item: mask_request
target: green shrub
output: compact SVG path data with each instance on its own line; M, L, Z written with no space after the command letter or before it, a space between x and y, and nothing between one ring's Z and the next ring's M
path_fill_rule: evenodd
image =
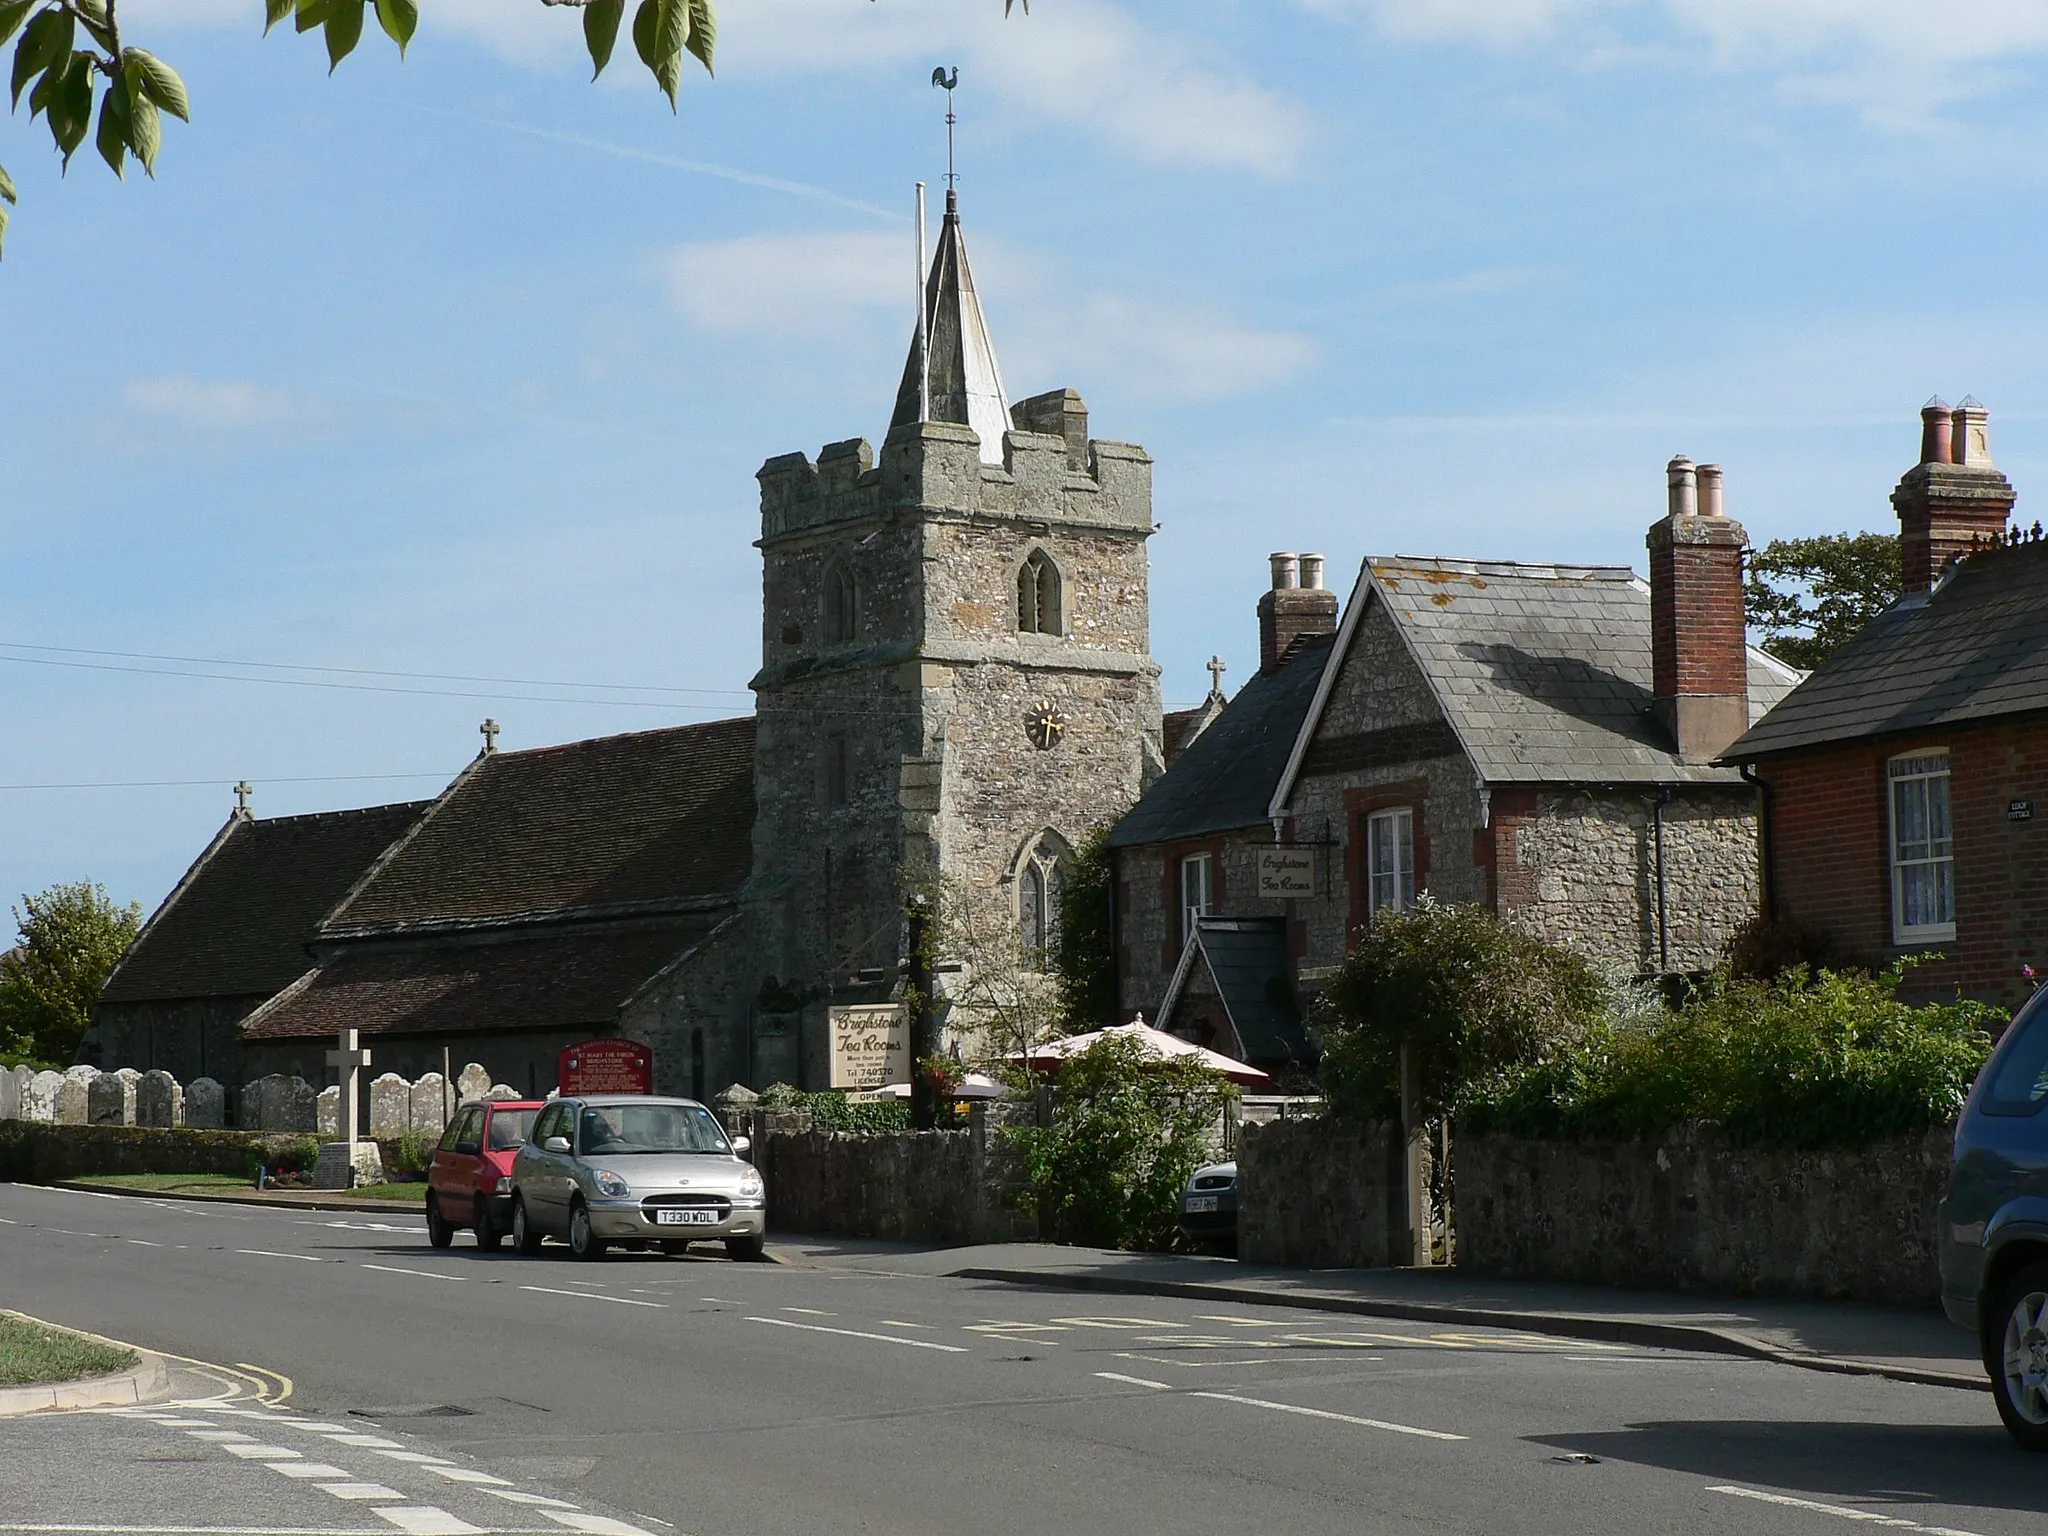
M1406 913L1381 917L1324 990L1313 1020L1322 1037L1322 1078L1333 1112L1364 1120L1397 1119L1401 1109L1400 1059L1406 1044L1419 1080L1418 1112L1424 1119L1439 1116L1472 1086L1492 1081L1511 1068L1545 1060L1562 1044L1588 1029L1598 1014L1603 988L1591 965L1572 952L1515 930L1480 906L1438 904L1425 896Z
M1110 1035L1065 1061L1053 1082L1051 1125L1009 1127L1004 1134L1024 1155L1027 1182L1026 1201L1053 1240L1091 1246L1166 1249L1176 1241L1179 1194L1193 1171L1215 1157L1211 1135L1236 1087L1220 1074L1192 1061L1159 1062L1128 1037Z
M1685 1122L1715 1121L1737 1142L1795 1147L1850 1146L1948 1124L1956 1116L2005 1016L1989 1005L1963 1000L1913 1007L1896 1000L1897 972L1874 978L1859 972L1808 972L1796 966L1773 980L1715 976L1681 1010L1603 1022L1550 1057L1469 1091L1460 1107L1460 1127L1544 1139L1622 1139L1653 1135Z
M808 1110L814 1130L851 1132L857 1134L889 1134L911 1130L910 1106L907 1099L851 1103L843 1093L832 1091L803 1091L786 1084L774 1084L762 1092L759 1102L762 1108Z
M393 1148L393 1168L388 1171L403 1177L421 1176L428 1172L439 1139L418 1132L408 1131L396 1139Z

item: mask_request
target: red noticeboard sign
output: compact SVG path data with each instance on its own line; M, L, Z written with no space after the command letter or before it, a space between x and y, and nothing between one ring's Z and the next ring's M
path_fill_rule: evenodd
M652 1094L652 1050L648 1045L633 1040L613 1038L587 1041L564 1049L559 1056L559 1091L566 1096L605 1093Z

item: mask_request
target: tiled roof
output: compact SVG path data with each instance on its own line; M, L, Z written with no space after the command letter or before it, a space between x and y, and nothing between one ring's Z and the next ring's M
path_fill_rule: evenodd
M1314 1058L1292 1003L1292 967L1287 949L1285 920L1280 918L1232 919L1198 918L1194 938L1250 1063L1261 1066L1308 1062Z
M1680 762L1668 733L1653 716L1650 603L1648 585L1625 567L1539 565L1405 556L1367 559L1341 635L1346 640L1370 601L1385 604L1478 776L1488 783L1632 783L1739 782L1733 769ZM1789 691L1801 674L1752 647L1749 652L1749 704L1753 722Z
M611 1028L621 1005L640 986L702 939L718 919L708 915L609 932L554 929L504 941L473 935L440 938L427 944L388 939L354 941L296 986L251 1016L242 1029L246 1040L331 1036L348 1026L368 1034L494 1032L544 1028Z
M304 973L312 962L307 946L321 919L387 847L420 817L428 802L298 816L230 821L130 947L102 989L101 1002L122 1003L184 998L254 996L273 993Z
M1201 734L1175 756L1170 767L1112 831L1108 844L1119 847L1156 843L1255 825L1266 819L1267 804L1281 773L1332 647L1332 636L1319 636L1299 641L1278 669L1258 674L1245 684Z
M1991 549L1962 561L1932 593L1908 596L1895 603L1832 655L1730 749L1725 758L1736 763L1833 742L1884 736L2048 710L2048 541Z
M528 751L497 753L476 762L322 928L327 935L435 923L487 921L595 908L643 908L733 895L745 880L752 859L754 720L746 718L593 739Z

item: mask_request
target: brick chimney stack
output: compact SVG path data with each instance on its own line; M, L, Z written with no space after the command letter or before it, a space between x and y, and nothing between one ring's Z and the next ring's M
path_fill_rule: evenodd
M1324 557L1320 554L1302 554L1286 551L1271 554L1272 587L1259 600L1261 672L1275 671L1297 640L1335 632L1339 599L1323 586Z
M1988 442L1988 410L1971 396L1952 409L1936 396L1922 410L1921 461L1901 479L1891 498L1900 520L1905 593L1929 591L1952 561L1969 553L1974 546L2003 540L2015 497L2011 484L1993 463Z
M1648 532L1655 711L1675 741L1678 756L1685 762L1711 762L1748 728L1748 677L1743 582L1744 529L1724 514L1720 466L1695 466L1681 454L1667 465L1668 514Z

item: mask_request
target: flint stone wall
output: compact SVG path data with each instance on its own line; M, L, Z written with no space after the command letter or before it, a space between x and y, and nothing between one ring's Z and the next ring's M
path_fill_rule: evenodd
M1362 1125L1322 1118L1247 1122L1240 1128L1237 1157L1239 1188L1239 1260L1246 1263L1313 1268L1383 1267L1405 1262L1408 1241L1405 1215L1403 1147L1398 1127L1382 1124Z
M1459 1261L1474 1272L1641 1287L1677 1287L1933 1305L1938 1302L1935 1208L1947 1188L1953 1131L1942 1129L1852 1150L1799 1151L1730 1146L1715 1127L1678 1127L1655 1141L1573 1144L1464 1133L1454 1143Z
M767 1130L755 1139L753 1157L768 1186L768 1225L775 1231L936 1243L968 1244L1029 1240L1037 1235L1034 1221L1016 1206L1023 1179L1018 1161L991 1138L985 1117L977 1115L969 1130L864 1135L803 1130Z

